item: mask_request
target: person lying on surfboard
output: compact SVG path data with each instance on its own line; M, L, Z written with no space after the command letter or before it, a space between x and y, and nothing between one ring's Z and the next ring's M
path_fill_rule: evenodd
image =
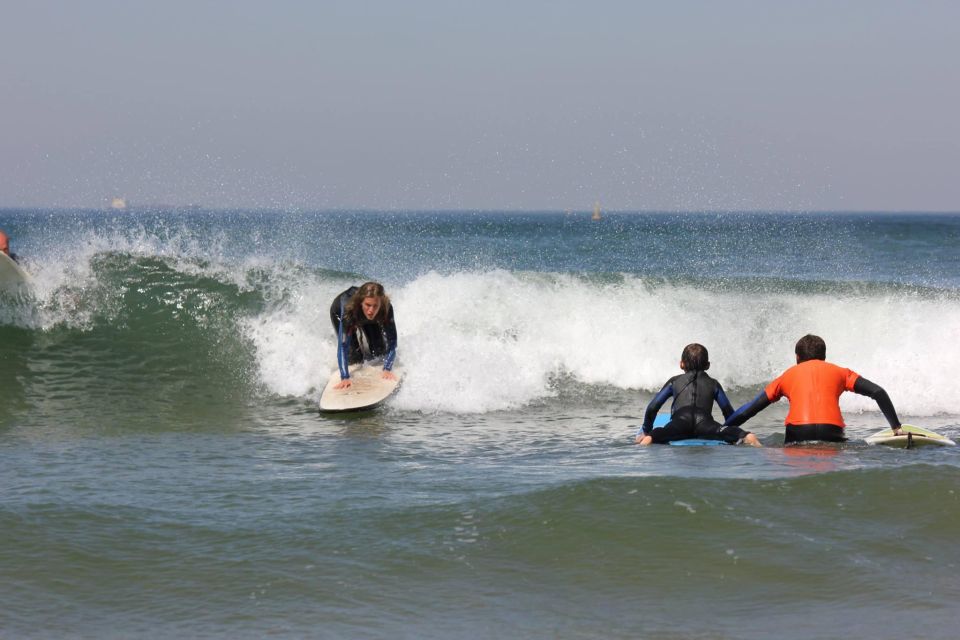
M9 257L15 262L19 262L19 257L15 254L11 253L9 247L9 238L6 233L0 230L0 252L4 253Z
M392 305L381 283L368 282L358 287L350 287L335 298L330 309L330 316L338 341L338 364L342 381L334 388L343 389L351 386L349 365L383 357L383 378L396 379L392 371L397 349L397 333Z
M696 438L711 440L722 440L732 444L742 442L755 446L762 446L754 434L736 427L721 425L713 419L711 411L714 402L718 403L725 418L733 413L733 408L720 384L706 373L710 365L707 348L693 342L685 347L681 355L680 366L684 373L670 378L646 408L643 424L636 436L636 443L644 445ZM654 428L653 423L661 407L672 395L674 399L671 408L671 420L665 426Z
M839 406L839 397L846 390L874 399L895 434L899 436L901 424L891 400L884 389L849 369L826 362L826 342L819 336L809 334L802 337L795 345L796 364L770 383L751 401L743 405L727 418L725 424L737 427L785 395L790 402L789 411L785 421L785 443L813 441L845 442L844 429L845 425Z

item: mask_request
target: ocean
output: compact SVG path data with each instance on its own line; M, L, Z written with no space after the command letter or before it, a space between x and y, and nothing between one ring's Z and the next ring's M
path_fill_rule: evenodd
M287 212L154 209L123 212L3 209L0 224L34 280L33 294L0 300L0 638L620 638L679 639L955 638L960 595L960 448L898 450L865 445L863 438L886 425L873 400L844 394L849 443L783 448L784 400L747 422L766 447L637 447L631 443L647 403L677 368L683 345L698 341L710 349L711 370L738 407L793 363L794 342L808 332L825 337L829 357L886 388L902 419L960 439L960 390L945 376L960 358L960 214L610 213L593 222L588 212ZM371 279L383 282L395 305L403 383L397 395L378 411L345 415L320 414L316 401L337 359L328 308L339 291Z

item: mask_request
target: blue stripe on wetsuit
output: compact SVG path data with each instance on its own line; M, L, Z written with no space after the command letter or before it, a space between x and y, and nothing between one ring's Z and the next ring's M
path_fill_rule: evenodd
M338 326L338 363L341 379L345 380L350 378L348 367L349 361L347 354L347 348L344 333L344 324L343 319L345 311L343 298L341 295L340 302L340 312Z
M398 342L396 332L396 326L393 320L393 309L392 304L387 313L386 319L388 324L384 325L379 325L386 344L387 351L383 358L383 371L389 371L392 369L396 355Z
M640 429L636 435L648 435L654 427L653 426L654 419L662 406L673 394L673 385L671 383L664 386L661 390L651 401L648 405L644 417L644 421Z
M725 418L725 419L734 412L734 408L720 385L718 381L714 398Z
M397 346L397 340L392 340L392 342L389 337L387 338L388 350L384 360L383 368L386 372L392 370L393 364L396 356Z

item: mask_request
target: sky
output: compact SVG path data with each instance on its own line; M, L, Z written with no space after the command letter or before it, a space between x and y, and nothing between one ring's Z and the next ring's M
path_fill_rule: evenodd
M132 205L198 205L211 208L434 210L590 210L597 201L607 211L960 211L960 3L953 1L695 1L442 0L105 1L4 0L0 10L0 207L104 207L117 195Z

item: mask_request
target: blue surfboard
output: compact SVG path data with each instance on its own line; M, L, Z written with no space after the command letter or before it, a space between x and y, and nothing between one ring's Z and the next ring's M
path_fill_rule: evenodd
M708 446L726 445L730 444L722 440L713 440L694 438L689 439L670 441L668 444L672 446ZM670 414L661 413L656 416L653 425L654 429L664 426L670 421Z
M731 444L721 440L712 440L692 438L694 439L675 440L667 443L672 446L706 446L727 445Z

